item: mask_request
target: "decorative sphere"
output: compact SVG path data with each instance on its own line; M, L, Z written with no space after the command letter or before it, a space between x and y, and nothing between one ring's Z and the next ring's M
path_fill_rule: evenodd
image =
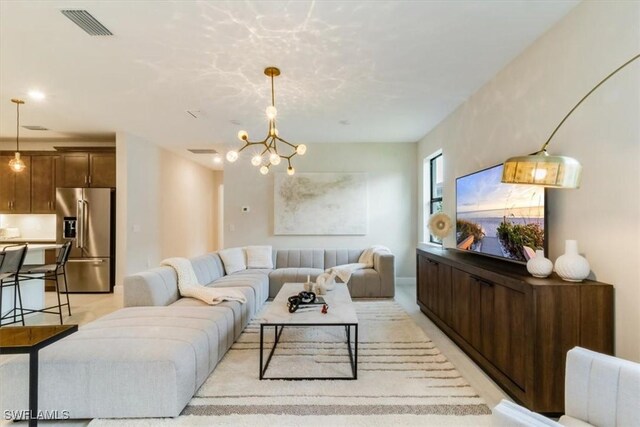
M279 165L281 161L281 159L279 155L275 153L271 153L269 157L269 160L271 164L275 165Z
M260 155L256 155L252 157L251 162L253 166L259 166L262 162L262 158Z
M239 155L237 151L231 150L233 151L229 151L226 155L227 160L232 163L236 161L238 159Z
M301 144L296 147L296 153L300 155L304 155L306 153L307 149L306 145L305 144Z
M292 166L288 167L287 172L288 175L294 175L295 171L295 170Z
M272 120L277 116L277 110L275 106L271 105L266 108L266 114L269 119Z
M242 130L238 132L237 137L242 141L244 141L248 139L248 133L246 131Z
M264 175L268 174L269 170L269 168L268 167L263 165L260 169L260 173Z

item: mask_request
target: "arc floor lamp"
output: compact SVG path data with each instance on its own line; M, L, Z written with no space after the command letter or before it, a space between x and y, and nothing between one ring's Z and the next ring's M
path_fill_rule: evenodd
M579 187L582 168L581 164L575 159L567 156L553 156L548 154L546 149L553 137L569 117L582 103L588 97L607 80L631 63L640 58L640 53L627 61L603 79L584 96L568 113L558 124L542 147L540 151L530 155L514 157L507 159L504 164L502 182L512 184L529 184L540 185L553 188L560 188L571 189Z

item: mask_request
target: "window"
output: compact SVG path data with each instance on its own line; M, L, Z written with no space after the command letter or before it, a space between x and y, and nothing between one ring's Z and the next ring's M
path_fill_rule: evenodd
M430 234L426 225L430 216L435 213L442 211L443 191L444 176L443 173L443 159L442 152L439 151L425 159L424 181L425 187L424 195L425 205L425 241L441 244L441 240L436 238Z

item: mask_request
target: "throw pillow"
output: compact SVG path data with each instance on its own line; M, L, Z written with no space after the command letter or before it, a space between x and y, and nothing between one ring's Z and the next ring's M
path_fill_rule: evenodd
M226 274L232 274L239 271L246 270L245 256L243 249L238 247L239 248L231 248L222 250L218 252L219 255L223 263L225 268Z
M272 250L272 246L246 246L245 250L247 258L247 269L273 269Z

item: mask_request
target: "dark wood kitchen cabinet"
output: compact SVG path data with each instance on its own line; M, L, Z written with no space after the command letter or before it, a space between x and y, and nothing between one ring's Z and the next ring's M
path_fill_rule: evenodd
M545 279L538 279L528 275L524 266L464 252L437 248L421 245L417 251L417 302L422 311L511 396L520 403L537 412L555 414L564 413L564 371L567 351L577 345L607 354L613 354L613 286L593 281L578 283L564 282L555 275Z
M14 214L29 213L31 208L31 190L30 186L31 178L30 174L31 164L31 157L23 155L21 157L27 168L20 172L15 172L10 169L8 164L14 155L2 155L0 158L0 213L9 214Z
M116 159L114 150L88 147L83 151L71 151L67 148L61 151L35 151L23 152L21 157L26 166L24 171L16 173L9 168L8 164L15 154L7 151L0 152L0 214L48 214L56 212L56 187L115 187L116 182Z
M60 160L60 169L57 181L57 186L70 188L81 187L89 187L89 153L65 153Z
M116 183L116 162L115 153L74 153L63 154L61 162L61 170L59 176L59 187L115 187Z
M115 153L91 153L89 156L89 182L91 187L116 187L116 160Z
M59 156L46 155L40 156L32 156L31 163L31 213L55 213L56 207L56 173Z

